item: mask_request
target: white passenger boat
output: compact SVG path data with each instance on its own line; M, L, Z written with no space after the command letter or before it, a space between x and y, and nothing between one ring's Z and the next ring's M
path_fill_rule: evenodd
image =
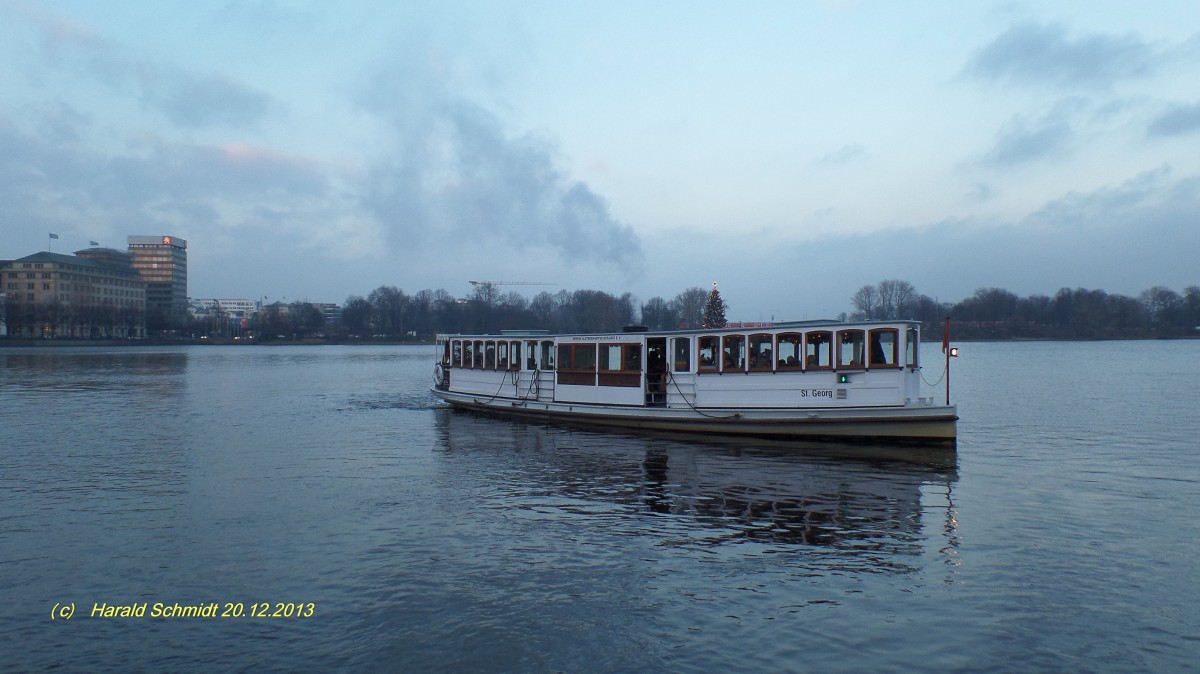
M505 331L494 335L438 335L433 394L457 408L553 421L567 421L629 429L774 438L869 439L955 445L957 408L920 395L919 323L908 321L856 323L808 321L744 327L657 332L634 327L618 333L553 335L543 331Z

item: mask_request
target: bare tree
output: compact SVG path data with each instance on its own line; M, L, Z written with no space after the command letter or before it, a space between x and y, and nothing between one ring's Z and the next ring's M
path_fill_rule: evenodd
M374 308L374 322L377 330L381 333L390 336L401 336L405 333L404 326L405 312L408 298L403 291L394 286L380 286L369 294L368 299Z
M912 313L916 292L914 286L906 281L892 279L881 281L878 285L879 307L879 318L885 320L895 320L909 317Z
M342 312L342 324L352 335L369 335L372 306L370 302L361 296L351 296L346 299Z
M680 323L687 328L700 327L703 321L704 307L708 297L708 292L699 287L692 287L678 294L672 301L672 307Z
M474 289L470 298L472 301L478 301L490 306L495 304L500 295L500 291L494 283L486 281L474 282Z
M1164 286L1156 286L1142 292L1139 298L1140 303L1145 309L1152 323L1162 325L1172 324L1176 322L1175 315L1182 306L1182 298L1174 291Z
M555 312L558 306L554 296L550 292L542 291L537 294L530 303L529 307L536 327L543 329L550 329L553 324Z
M878 290L873 285L864 285L857 291L852 298L852 302L856 310L854 318L861 320L873 320L877 318L880 303Z
M654 330L674 329L679 320L677 315L670 303L660 297L654 297L641 306L641 323Z

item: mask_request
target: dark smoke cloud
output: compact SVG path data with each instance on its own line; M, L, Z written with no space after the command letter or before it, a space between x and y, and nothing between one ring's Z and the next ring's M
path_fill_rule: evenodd
M415 51L411 58L402 58L372 84L371 91L360 99L363 106L386 121L386 134L381 146L388 151L371 165L363 202L386 227L394 246L433 245L508 248L516 250L551 247L568 260L613 264L628 274L640 274L643 258L642 243L632 228L615 219L604 199L583 182L571 178L563 168L554 143L542 136L508 134L495 114L451 90L450 77L441 72L426 51Z

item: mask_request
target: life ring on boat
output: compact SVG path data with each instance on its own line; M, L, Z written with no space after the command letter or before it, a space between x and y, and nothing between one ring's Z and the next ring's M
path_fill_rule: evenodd
M435 385L439 386L443 385L444 380L445 376L445 371L444 367L442 363L436 363L434 370L434 381Z

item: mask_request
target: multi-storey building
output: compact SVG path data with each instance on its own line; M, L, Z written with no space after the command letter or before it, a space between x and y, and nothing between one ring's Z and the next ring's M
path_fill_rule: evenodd
M313 303L321 311L324 316L326 325L331 326L340 326L342 317L342 309L337 303Z
M253 316L258 310L261 302L251 299L225 299L189 298L189 309L191 314L197 316L207 315L217 310L233 317L240 318Z
M159 236L131 235L127 238L129 254L132 258L132 265L146 283L146 312L148 329L156 331L175 329L183 325L187 318L187 240L167 235Z
M132 267L127 253L109 249L90 249L71 255L41 252L9 262L0 268L0 285L5 295L5 323L9 336L40 337L144 337L145 328L146 284Z

